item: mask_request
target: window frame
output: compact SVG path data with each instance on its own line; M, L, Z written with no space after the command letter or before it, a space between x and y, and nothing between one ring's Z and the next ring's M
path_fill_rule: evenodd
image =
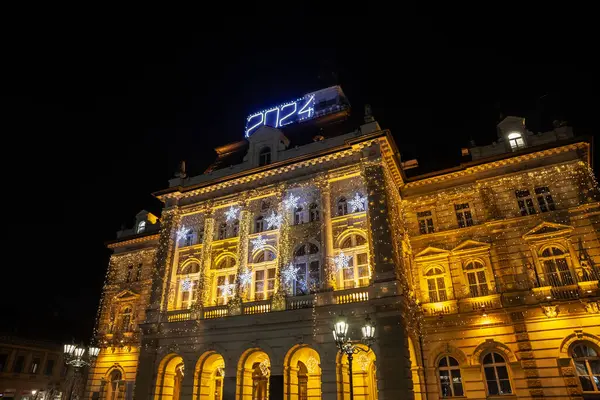
M311 241L306 241L295 247L295 249L292 254L293 262L294 267L301 269L297 275L304 276L306 288L306 293L298 293L303 289L297 285L296 281L292 283L290 290L291 290L293 296L300 296L309 294L311 291L311 282L308 281L314 278L314 273L312 278L311 275L311 267L315 262L318 263L318 273L317 282L315 282L315 286L320 286L322 279L322 265L321 256L322 250L318 243ZM314 254L310 252L310 245L316 246L317 250ZM304 248L304 252L300 255L296 255L301 248Z
M478 297L482 297L490 295L492 291L489 284L488 268L485 262L479 259L471 259L466 261L463 268L465 275L466 281L465 279L466 286L469 291L469 296L472 298ZM469 278L471 274L475 276L475 284L472 284ZM479 273L483 272L484 281L481 283ZM476 293L472 290L474 285L476 288ZM481 291L481 287L484 287L485 289ZM474 267L477 263L478 267ZM469 266L473 266L473 268L469 268Z
M454 212L457 220L457 224L459 228L463 228L470 227L475 225L475 220L473 210L471 206L471 202L465 202L463 203L454 203ZM457 208L460 206L462 208ZM462 225L460 224L462 220Z
M348 209L348 201L346 197L347 196L341 196L337 199L336 204L336 208L337 216L342 216L347 215L349 214Z
M309 222L316 222L320 221L320 209L319 205L315 202L313 202L309 205L308 209L309 215Z
M263 146L260 150L258 154L258 162L259 166L263 166L271 164L272 160L272 151L270 147L271 146Z
M358 232L355 231L341 237L338 241L338 246L334 251L336 257L342 252L347 256L351 257L348 268L343 268L338 271L337 281L340 289L349 289L369 286L372 276L370 261L370 256L368 242L367 238ZM365 263L358 264L358 256L362 256L364 253L367 262ZM352 278L346 280L345 271L352 269ZM366 268L367 275L360 275L361 268ZM350 238L350 247L343 247L344 243ZM347 286L345 282L353 281L353 286L351 287ZM359 244L359 237L364 243Z
M141 220L143 221L138 222L136 229L136 234L144 233L146 231L147 225L146 221L145 220Z
M523 137L523 134L519 132L512 132L507 135L507 140L511 149L512 152L517 151L527 147L526 143ZM520 141L521 143L518 142ZM514 141L514 146L513 144Z
M550 186L539 184L541 185L529 186L523 186L514 190L516 201L517 199L517 207L521 216L525 216L545 213L555 211L557 210L556 203L551 190ZM523 194L527 191L527 195ZM524 204L520 204L521 201Z
M541 273L545 286L560 287L576 285L577 281L573 269L570 251L555 243L549 243L540 248L537 256ZM564 260L566 269L560 269L560 265L556 260ZM547 262L552 262L553 271L549 270ZM548 249L552 254L548 256L542 254ZM558 250L562 253L558 255L554 254L554 249Z
M436 232L436 227L435 229L436 224L434 208L426 209L416 211L415 215L417 219L417 229L420 235L431 234ZM424 214L429 212L429 215L418 215L420 214ZM423 220L423 226L421 223Z
M426 270L424 274L425 282L425 286L427 293L428 302L433 303L444 302L450 300L448 293L448 286L446 280L446 274L445 269L441 266L436 264L431 266ZM432 301L430 280L434 282L435 288L436 297L435 301ZM441 278L444 285L444 287L440 289L439 283ZM438 269L441 272L431 274L429 273ZM440 292L444 294L444 299L440 296Z
M440 393L440 397L445 398L462 397L466 397L465 394L464 380L462 375L462 371L458 359L450 354L446 354L440 357L436 365L437 369L437 374L439 385ZM443 391L443 384L440 371L448 371L448 375L449 379L448 386L450 388L451 396L444 396ZM459 384L461 388L462 394L456 395L453 380L454 376L452 371L458 371L458 373L460 380ZM446 358L446 366L441 366L440 364ZM450 359L453 359L456 363L456 365L451 365Z
M515 396L512 380L511 371L509 367L509 364L506 360L506 356L496 349L492 349L481 356L482 377L484 381L486 390L486 396ZM490 393L487 376L485 371L486 367L494 370L495 382L497 386L498 392L494 394ZM508 393L500 393L501 389L501 381L508 381L510 392ZM498 372L498 367L506 369L507 377L506 379L500 379ZM485 364L485 358L490 354L492 358L492 364ZM502 358L503 362L497 362L496 360L495 353Z
M600 381L600 374L595 374L589 360L596 361L600 364L600 349L592 343L584 340L578 340L571 345L569 349L569 355L573 361L573 365L579 379L584 394L596 394L600 393L600 384L596 382L595 377L597 377ZM596 356L591 356L575 357L574 351L576 347L579 347L584 346L592 350L596 353ZM583 388L582 377L587 377L594 390L584 390ZM577 362L583 363L586 369L587 375L581 375L577 366Z

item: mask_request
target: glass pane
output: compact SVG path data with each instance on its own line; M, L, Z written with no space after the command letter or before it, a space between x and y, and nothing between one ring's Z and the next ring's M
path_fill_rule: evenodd
M459 364L457 360L452 357L448 357L449 361L449 365L452 366L458 366Z
M485 283L486 281L485 271L478 271L477 274L477 278L480 284L481 283Z
M438 279L437 277L437 284L439 289L444 289L445 287L444 279L443 277L439 277Z
M579 377L583 391L593 391L594 389L594 387L590 378L591 377L587 377L581 376Z
M361 254L357 254L357 264L367 264L367 254L365 253L359 253Z
M600 360L589 360L590 368L591 370L593 375L600 375Z
M495 382L496 377L494 367L485 367L484 369L486 380L494 380Z
M354 275L354 271L353 268L346 268L344 269L343 270L343 274L344 280L346 280L353 279Z
M448 366L447 357L443 357L440 361L439 363L439 367L444 367Z
M577 374L581 376L586 376L588 375L588 371L585 364L585 361L574 361L575 367L576 365Z
M504 363L505 361L503 357L498 353L493 353L495 362L498 363Z
M440 377L440 381L443 382L448 382L450 379L450 372L447 370L441 370L439 371ZM445 358L444 359L445 361Z
M269 279L267 283L267 290L270 291L274 290L275 282L275 280L273 279Z
M508 394L512 393L511 388L510 381L508 380L501 380L500 383L500 393L503 394Z
M488 380L487 382L488 390L488 394L491 395L495 395L499 394L498 386L496 381L495 380L491 381Z
M276 269L274 268L272 268L268 270L268 279L274 279L276 275Z
M462 386L462 383L454 383L453 385L454 391L454 395L457 396L463 396L464 394Z
M497 367L496 367L499 380L500 379L508 379L508 375L507 368L504 366L499 366Z
M361 278L368 277L369 273L368 268L367 266L360 266L362 267L358 267L358 272L359 278Z

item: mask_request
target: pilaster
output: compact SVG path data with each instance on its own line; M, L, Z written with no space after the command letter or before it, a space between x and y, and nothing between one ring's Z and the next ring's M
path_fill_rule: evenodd
M201 297L201 301L203 305L207 306L210 300L210 271L212 260L212 244L214 237L214 232L215 220L211 211L208 211L205 217L204 232L203 236L204 238L202 250L202 279L201 286L199 289L199 294Z
M321 284L323 289L335 288L335 275L332 270L331 260L334 256L331 207L331 188L327 176L325 176L319 184L321 191L321 205L323 216L322 234L324 246L323 257L323 279Z

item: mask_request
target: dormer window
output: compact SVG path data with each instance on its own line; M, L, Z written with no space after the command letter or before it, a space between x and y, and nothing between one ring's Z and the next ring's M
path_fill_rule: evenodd
M508 135L508 140L512 150L516 151L520 149L525 148L525 143L520 132L513 132Z
M145 231L146 227L146 221L140 221L138 224L137 228L137 232L135 233L143 233Z
M271 151L270 147L264 147L260 150L259 157L259 166L262 166L267 165L271 163Z

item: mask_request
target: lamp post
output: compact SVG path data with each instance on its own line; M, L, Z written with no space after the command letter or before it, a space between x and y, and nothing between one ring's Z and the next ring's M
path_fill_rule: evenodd
M73 344L64 344L64 353L65 365L74 367L74 376L68 400L72 400L73 392L79 376L80 372L83 367L90 366L94 363L100 351L99 347L90 346L86 349L84 346L78 347Z
M353 341L348 336L348 331L349 325L345 316L342 313L336 320L333 331L334 339L341 355L347 355L348 360L350 395L350 399L353 400L353 376L352 367L353 355L362 352L369 352L375 339L374 337L375 327L371 321L370 317L366 316L365 323L362 328L362 337L360 341ZM360 344L366 346L367 350L360 346Z

